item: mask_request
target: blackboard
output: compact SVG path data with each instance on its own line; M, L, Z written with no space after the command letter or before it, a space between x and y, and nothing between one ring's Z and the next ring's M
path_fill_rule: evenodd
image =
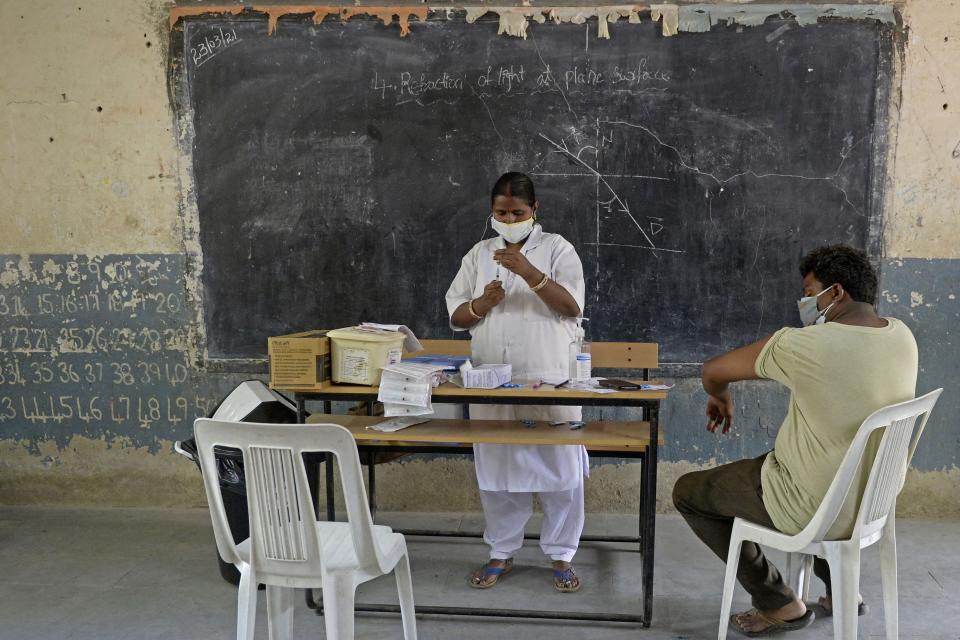
M797 321L798 259L817 245L842 242L877 252L892 44L889 28L873 22L829 21L802 27L778 16L755 28L715 27L707 33L663 37L654 22L610 24L610 39L598 39L596 24L531 25L527 39L498 36L495 19L467 24L462 16L444 14L412 25L409 38L373 19L284 19L270 36L263 16L206 17L188 20L172 64L171 81L185 155L192 160L193 188L187 204L196 208L200 254L198 274L209 358L263 358L267 335L370 321L406 323L423 337L450 338L443 297L464 253L486 234L490 185L505 170L527 171L537 184L543 227L574 242L584 265L592 339L660 342L662 362L693 363Z

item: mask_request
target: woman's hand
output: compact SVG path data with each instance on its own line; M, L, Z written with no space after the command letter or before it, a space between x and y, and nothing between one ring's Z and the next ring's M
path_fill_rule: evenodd
M530 263L524 254L520 252L518 248L498 249L494 254L493 259L505 268L519 276L529 283L533 280L533 285L538 284L543 275Z
M505 292L499 280L493 280L485 286L483 294L478 298L473 301L473 308L476 313L482 316L486 315L496 306L502 302L505 297Z

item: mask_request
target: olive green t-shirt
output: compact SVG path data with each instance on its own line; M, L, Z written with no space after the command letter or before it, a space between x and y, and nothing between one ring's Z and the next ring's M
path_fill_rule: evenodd
M911 399L915 396L918 362L917 346L911 331L898 319L886 318L888 326L879 328L848 325L833 322L801 328L784 328L773 334L756 360L755 371L758 376L779 381L791 390L788 412L777 435L774 448L765 459L761 472L764 505L777 529L795 535L807 525L822 501L848 448L865 418L881 407ZM856 510L869 473L869 464L862 467L834 526L828 531L828 538L836 539L850 535L856 515ZM868 461L873 459L879 440L875 438L867 450Z

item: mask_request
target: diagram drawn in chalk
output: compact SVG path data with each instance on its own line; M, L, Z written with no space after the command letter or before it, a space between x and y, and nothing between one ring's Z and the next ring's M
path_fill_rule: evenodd
M631 204L625 195L610 182L624 179L637 180L671 181L668 177L640 174L607 173L602 171L600 150L612 147L617 143L613 129L605 130L597 120L594 145L582 130L571 127L567 136L555 137L541 132L537 135L547 146L550 153L562 155L571 166L569 171L559 172L533 172L535 176L559 176L585 179L584 188L591 182L595 193L596 239L586 244L596 247L599 268L600 248L606 246L627 247L648 250L659 260L661 253L685 253L682 249L668 246L668 227L663 217L642 215L642 203ZM619 227L608 237L603 228L612 220L625 221L628 228L636 231L629 234ZM654 239L663 234L664 243ZM606 239L612 237L623 242L612 242Z

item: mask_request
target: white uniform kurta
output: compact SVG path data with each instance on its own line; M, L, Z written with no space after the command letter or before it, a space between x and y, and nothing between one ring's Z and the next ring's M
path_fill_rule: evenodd
M496 495L506 493L516 494L551 493L541 497L542 506L551 512L543 521L553 532L542 531L541 548L554 558L569 560L576 549L583 523L583 477L590 472L585 447L574 445L514 445L476 444L474 448L476 472L488 524L485 538L492 548L491 557L509 557L522 544L522 529L532 510L517 502L532 502L532 497ZM472 328L472 357L475 364L507 363L512 365L514 379L566 379L569 374L569 346L575 336L576 320L561 317L547 306L522 278L500 266L499 275L506 293L504 300ZM581 261L570 243L557 234L546 233L536 224L521 250L531 264L569 292L583 311L585 300L585 286ZM493 259L494 252L505 247L504 241L498 237L479 242L464 257L459 271L445 297L450 317L459 306L482 295L484 287L497 276L498 265ZM477 419L558 421L581 420L581 407L512 405L470 405L470 416ZM565 503L580 502L579 506Z

